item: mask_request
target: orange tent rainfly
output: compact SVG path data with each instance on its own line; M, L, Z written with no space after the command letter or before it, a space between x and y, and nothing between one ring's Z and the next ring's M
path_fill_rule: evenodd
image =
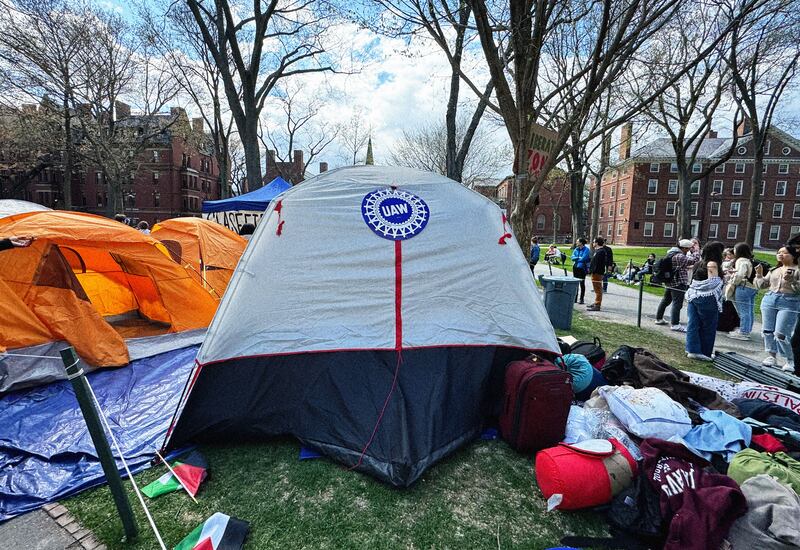
M167 220L154 225L151 234L165 246L174 260L184 266L208 289L219 299L223 294L237 264L247 245L247 241L225 227L213 221L194 217L181 217Z
M174 263L158 241L118 222L95 215L62 211L45 211L20 214L0 219L0 239L18 234L34 237L31 247L0 251L0 349L5 348L9 354L0 358L0 392L63 378L63 366L57 361L22 356L58 356L58 350L68 344L73 346L89 367L122 366L132 360L198 342L214 314L218 301L182 268Z

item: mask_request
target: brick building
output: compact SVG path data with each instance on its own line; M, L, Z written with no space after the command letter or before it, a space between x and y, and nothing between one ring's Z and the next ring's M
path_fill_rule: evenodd
M573 239L572 235L571 216L570 185L566 175L558 169L554 169L553 174L544 185L539 195L539 203L535 211L534 220L533 234L540 237L540 241L562 243L571 243ZM497 187L496 199L500 206L510 212L513 207L513 198L514 176L508 176Z
M170 114L156 115L147 118L132 116L126 104L117 103L117 117L124 118L126 124L145 126L162 126L163 130L150 140L140 154L138 166L132 184L123 186L122 192L126 215L133 219L144 220L151 224L169 218L181 216L200 216L203 201L221 198L219 167L210 149L201 145L207 141L202 119L195 119L190 124L184 109L173 108ZM102 171L96 167L81 166L72 177L72 209L107 216L108 192ZM32 201L56 209L61 208L63 204L61 185L63 174L58 168L45 168L14 197ZM185 129L190 128L191 138L184 137L185 132L175 132L178 123L169 125L177 116Z
M605 171L601 183L599 207L599 232L614 244L672 246L679 238L696 236L703 242L717 239L730 244L743 240L746 229L754 151L752 137L745 123L736 130L740 135L735 151L729 160L706 177L695 182L691 192L691 235L678 235L677 223L678 180L675 158L669 138L656 139L638 148L631 155L631 126L623 126L618 163ZM800 141L777 128L771 128L767 143L755 246L765 248L777 248L791 233L800 232ZM708 163L721 156L729 149L732 138L719 138L714 131L704 138L693 172L700 173Z

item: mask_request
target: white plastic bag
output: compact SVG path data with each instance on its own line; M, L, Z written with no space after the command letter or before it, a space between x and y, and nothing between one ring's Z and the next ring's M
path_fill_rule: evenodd
M611 410L628 431L642 438L654 437L666 440L674 436L683 437L691 430L692 424L687 411L682 405L674 401L659 388L647 388L635 389L628 386L606 386L599 389L600 393L606 400Z

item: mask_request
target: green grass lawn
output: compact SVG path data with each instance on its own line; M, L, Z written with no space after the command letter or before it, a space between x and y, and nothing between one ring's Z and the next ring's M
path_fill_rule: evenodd
M201 522L217 511L251 522L246 549L282 548L520 548L541 549L555 546L565 534L601 535L606 527L601 515L590 512L546 512L546 505L536 485L532 457L515 453L502 440L474 442L430 469L411 489L393 489L364 475L351 472L326 459L298 461L298 442L284 439L267 443L200 447L208 460L210 475L198 494L196 505L183 492L170 494L147 502L169 549ZM609 354L623 344L648 348L664 360L677 367L719 376L713 368L686 359L682 342L647 329L590 319L576 313L572 330L564 332L585 340L598 335ZM158 547L128 482L126 484L141 534L135 543L121 544L122 530L107 486L93 489L62 502L71 513L111 549L150 549ZM162 465L135 476L141 487L165 473Z

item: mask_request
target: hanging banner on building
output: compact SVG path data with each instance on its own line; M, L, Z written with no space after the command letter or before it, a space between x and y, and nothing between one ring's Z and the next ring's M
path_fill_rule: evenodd
M208 212L202 214L203 218L213 221L222 225L234 232L238 234L241 227L247 223L257 225L263 216L264 211L253 211L234 210L230 211Z
M528 156L528 170L529 176L533 177L537 176L548 161L555 148L558 137L558 133L543 126L534 123L531 130L532 138L527 152Z

